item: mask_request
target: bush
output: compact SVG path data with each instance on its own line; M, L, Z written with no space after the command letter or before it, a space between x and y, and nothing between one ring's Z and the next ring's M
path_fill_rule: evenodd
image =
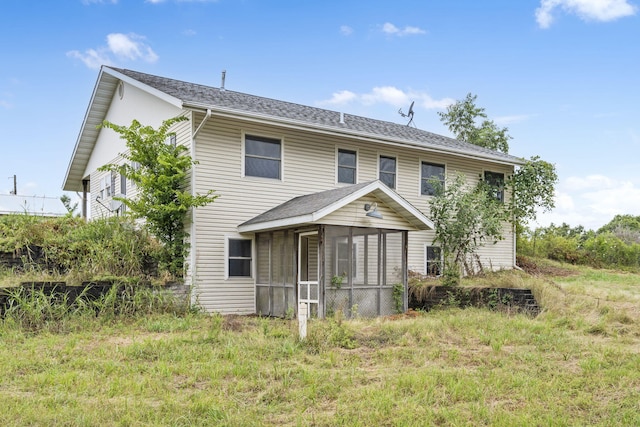
M98 219L88 222L74 217L47 218L24 215L9 215L0 217L0 251L12 253L23 260L23 270L42 271L54 274L66 274L71 281L79 282L110 277L135 277L142 278L158 274L153 267L153 260L157 258L162 247L146 231L139 228L133 220L120 217Z

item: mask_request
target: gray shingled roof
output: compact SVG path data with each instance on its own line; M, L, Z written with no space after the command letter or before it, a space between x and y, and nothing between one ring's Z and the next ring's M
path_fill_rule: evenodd
M286 228L308 224L317 223L330 214L365 196L374 196L381 203L405 219L407 223L419 230L433 229L434 225L422 212L397 193L378 180L346 186L302 196L296 197L239 225L237 229L241 232L250 232L263 231L269 229Z
M118 72L182 101L184 107L195 106L202 108L221 109L268 117L285 121L291 121L304 125L317 126L336 131L355 135L373 137L445 151L474 156L510 164L523 164L522 158L499 152L408 126L344 113L344 123L340 123L340 112L241 93L147 74L130 70L108 67Z
M335 203L375 181L361 183L315 193L296 197L251 219L240 225L241 226L261 223L297 217L305 215L309 215Z

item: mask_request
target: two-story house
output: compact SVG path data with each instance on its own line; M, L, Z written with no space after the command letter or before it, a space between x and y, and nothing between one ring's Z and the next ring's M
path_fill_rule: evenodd
M103 164L117 162L126 145L113 130L96 128L104 120L128 126L134 118L145 125L159 126L163 120L183 114L190 120L175 124L175 143L185 145L196 162L190 177L191 191L202 194L213 188L218 197L213 204L194 210L190 228L190 251L187 282L192 285L194 302L212 312L248 314L252 313L281 316L295 311L299 302L307 302L312 312L322 317L338 310L368 316L391 314L396 310L398 296L406 309L407 271L439 274L442 262L440 251L433 244L433 226L428 214L428 199L433 196L432 180L463 173L472 184L482 179L497 181L512 173L522 159L403 125L211 87L105 66L101 69L65 178L63 190L83 192L83 214L90 208L92 218L112 214L122 208L111 200L116 194L135 198L135 189L125 179L97 170ZM505 239L479 251L484 266L495 269L512 268L515 261L515 241L511 227L505 223Z

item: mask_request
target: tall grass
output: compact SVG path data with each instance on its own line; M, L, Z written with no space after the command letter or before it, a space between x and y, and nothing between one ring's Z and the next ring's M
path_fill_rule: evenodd
M42 280L43 276L58 277L63 276L74 285L84 281L118 277L147 277L158 272L150 268L160 252L160 245L131 219L119 217L98 219L88 222L78 218L69 217L57 218L45 218L26 215L10 215L0 217L0 251L12 253L17 257L21 257L23 262L14 273L21 274L25 280L35 277Z
M22 286L5 290L6 298L6 306L2 312L3 327L15 328L30 332L49 332L54 333L67 332L96 320L103 322L125 321L159 314L184 315L190 311L188 299L180 298L158 287L152 287L129 283L116 283L105 292L96 296L91 293L91 286L86 287L79 295L72 295L67 292L48 291Z

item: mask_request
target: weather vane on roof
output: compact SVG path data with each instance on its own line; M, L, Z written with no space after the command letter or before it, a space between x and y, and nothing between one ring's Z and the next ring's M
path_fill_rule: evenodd
M403 113L401 107L398 111L399 114L403 117L410 117L408 118L410 119L406 126L411 126L416 127L414 123L413 122L414 113L413 108L415 101L413 101L410 106L409 109L408 113Z

